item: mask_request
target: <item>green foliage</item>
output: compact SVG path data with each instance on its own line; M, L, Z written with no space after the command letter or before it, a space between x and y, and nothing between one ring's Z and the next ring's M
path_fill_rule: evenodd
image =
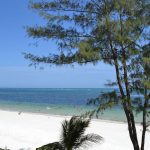
M97 107L95 111L97 118L99 113L104 111L105 110L109 108L111 108L119 104L120 102L120 98L117 93L116 91L112 91L110 92L101 94L99 97L95 98L93 98L89 99L87 104L90 105L98 106ZM93 114L93 110L91 113Z
M47 56L43 57L37 56L30 54L25 54L25 58L30 59L33 63L33 64L42 62L56 65L65 64L77 63L81 64L89 62L91 63L101 61L102 59L106 62L111 64L113 56L111 51L111 47L110 43L112 43L114 48L116 48L117 57L121 57L122 52L121 49L122 46L130 51L126 55L138 53L139 49L137 45L141 46L137 41L141 39L141 35L144 34L144 30L147 26L148 22L146 10L149 8L149 4L146 0L142 1L136 0L127 0L129 1L119 0L91 0L93 1L87 0L86 1L80 0L56 0L54 1L45 1L34 2L30 3L30 7L35 10L39 11L40 15L47 21L47 25L43 26L27 27L27 31L28 35L34 38L41 38L51 40L55 40L58 47L61 51L60 55L55 55L55 57ZM63 50L67 51L68 55L62 54ZM64 56L62 59L62 55Z

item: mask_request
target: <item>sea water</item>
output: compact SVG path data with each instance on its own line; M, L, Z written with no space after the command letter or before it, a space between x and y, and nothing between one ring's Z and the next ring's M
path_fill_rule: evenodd
M23 112L41 113L55 115L65 115L69 116L76 115L82 115L88 112L93 110L97 107L87 105L87 103L88 99L97 97L102 93L109 92L107 91L111 91L114 89L102 88L71 88L0 88L0 109L5 110ZM126 121L126 119L123 111L121 107L120 106L116 106L116 107L109 109L108 109L102 113L99 114L98 118L101 119L111 120L118 121ZM139 122L141 121L141 115L137 116L136 117L136 121Z

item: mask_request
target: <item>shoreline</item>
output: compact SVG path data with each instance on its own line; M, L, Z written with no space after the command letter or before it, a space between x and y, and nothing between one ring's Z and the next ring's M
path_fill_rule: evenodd
M20 111L13 110L9 110L1 109L0 107L0 111L9 112L14 112L18 114L19 115L26 114L33 115L37 115L51 117L55 117L67 119L71 118L73 115L58 115L45 113L37 112L38 113L34 112ZM127 122L125 121L120 121L114 120L104 119L98 118L100 119L92 118L91 121L102 122L110 123L125 124L127 125ZM136 122L136 125L140 126L142 125L138 122Z

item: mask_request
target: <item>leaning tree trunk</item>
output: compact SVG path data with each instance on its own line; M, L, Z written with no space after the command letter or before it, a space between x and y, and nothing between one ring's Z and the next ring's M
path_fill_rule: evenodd
M119 66L116 54L114 50L112 50L114 59L115 69L116 71L117 81L119 88L122 100L122 102L124 110L127 120L129 132L129 135L133 145L134 149L135 150L141 150L139 149L139 145L138 143L136 129L134 119L133 113L132 112L127 105L126 101L125 100L126 96L125 96L121 82L119 70Z
M136 138L137 140L137 134L135 134L136 132L133 132L132 120L131 119L131 114L130 116L131 113L129 111L125 101L124 102L125 97L124 92L122 87L120 78L119 73L119 69L118 64L116 59L115 62L115 67L117 76L117 80L121 96L123 100L123 106L124 110L127 120L129 132L130 138L132 142L134 149L135 150L139 150L138 141L135 141ZM136 131L136 129L134 129L134 131Z
M148 103L147 93L147 89L145 86L145 93L144 94L145 98L143 110L143 128L142 135L141 146L141 150L144 150L145 141L145 137L147 125L146 124L146 118Z
M129 128L129 132L132 132L129 134L131 134L133 146L134 148L134 150L140 150L138 141L136 128L135 123L134 115L132 109L131 99L130 94L129 85L127 72L126 57L125 50L123 49L122 48L123 52L123 59L122 61L124 74L124 78L126 93L127 97L126 95L127 100L126 105L127 103L127 113L129 116L130 126L128 126Z

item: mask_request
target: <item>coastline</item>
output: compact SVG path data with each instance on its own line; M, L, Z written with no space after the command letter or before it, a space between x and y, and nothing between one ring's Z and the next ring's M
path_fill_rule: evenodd
M35 112L21 111L12 110L2 109L0 107L0 111L9 112L14 112L19 114L17 115L26 114L33 115L37 115L50 117L53 116L51 117L56 117L61 118L68 119L72 117L72 115L61 115L51 114L39 112ZM112 123L123 124L127 124L127 122L126 121L112 120L110 119L92 118L91 121L101 122ZM142 125L138 122L136 122L136 125L140 126Z
M96 97L101 93L110 91L111 89L102 88L92 89L86 88L88 89L57 89L53 88L39 89L19 89L21 88L13 89L15 88L9 89L2 89L4 88L0 89L0 109L8 111L15 111L19 112L22 111L28 113L32 113L48 115L61 116L66 116L81 115L86 113L95 109L95 106L91 106L87 105L87 100L91 97ZM126 118L124 114L124 112L120 106L115 106L115 107L108 109L102 114L100 112L98 119L100 120L104 120L122 122L126 122ZM135 122L140 123L142 118L141 114L137 115L135 115ZM96 119L95 115L92 119Z
M46 144L60 140L59 139L59 138L61 130L61 124L64 119L68 119L71 117L69 116L52 115L46 114L42 114L23 112L20 114L16 111L8 111L0 110L0 116L1 120L0 127L0 147L3 148L7 147L8 149L13 150L18 150L22 148L25 150L35 150L35 148L39 147ZM87 130L87 133L95 133L101 135L104 139L104 141L100 144L93 144L92 147L89 147L89 150L99 150L97 149L106 150L127 150L125 149L131 150L133 149L129 137L128 132L127 123L123 122L120 122L105 120L92 119L90 126ZM147 140L150 139L150 134L147 134L146 141L146 146L145 150L148 150L150 146L150 142ZM137 132L139 136L139 140L140 140L141 132L141 127L138 123L137 126Z

